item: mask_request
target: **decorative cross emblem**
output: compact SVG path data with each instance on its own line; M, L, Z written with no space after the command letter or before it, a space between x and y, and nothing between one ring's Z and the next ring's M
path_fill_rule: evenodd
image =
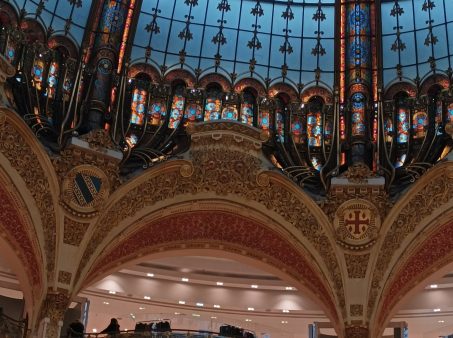
M345 219L345 226L347 226L349 231L353 233L353 235L360 235L364 232L365 232L367 228L370 224L370 220L369 217L368 219L365 213L362 213L362 215L360 210L353 210L355 211L349 213L349 219Z

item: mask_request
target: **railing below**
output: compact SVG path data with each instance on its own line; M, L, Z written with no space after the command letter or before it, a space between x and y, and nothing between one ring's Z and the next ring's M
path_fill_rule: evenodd
M219 333L207 331L187 330L173 330L170 332L155 332L149 331L143 332L127 331L123 331L118 334L91 333L85 333L82 335L75 333L70 333L66 336L62 336L62 338L89 338L87 337L96 338L137 338L141 337L158 338L243 338L242 336L238 337L230 337L220 336Z
M16 320L4 314L2 308L0 308L0 338L25 338L27 334L28 321L27 318L23 320Z

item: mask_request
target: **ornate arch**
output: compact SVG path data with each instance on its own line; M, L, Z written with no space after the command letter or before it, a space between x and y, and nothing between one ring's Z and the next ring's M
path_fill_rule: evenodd
M432 222L427 230L418 236L416 243L406 250L411 253L399 266L393 277L387 284L380 305L379 313L377 317L378 323L378 327L382 327L391 317L397 305L403 301L410 292L418 287L420 283L428 278L434 273L449 265L453 262L453 214L450 213L447 222L439 226L437 222Z
M46 35L45 28L36 20L28 18L22 21L21 20L20 27L21 29L24 33L26 37L28 43L32 43L38 41L42 43L46 43Z
M129 229L122 233L119 240L112 241L104 250L95 262L81 287L85 287L116 270L119 265L149 254L174 250L195 249L209 249L225 251L261 261L295 280L311 296L322 302L325 311L338 327L338 317L335 307L332 293L324 282L322 275L315 265L310 262L310 254L302 249L293 241L289 240L269 220L265 222L246 215L246 208L238 213L229 211L226 205L221 206L218 210L213 210L209 203L200 202L197 206L190 202L183 205L175 206L166 212L149 215L144 217L140 224ZM237 211L234 206L230 209Z
M148 75L154 83L159 83L160 81L160 74L158 70L153 66L149 64L143 63L132 64L131 66L128 73L128 77L130 78L134 78L137 74L142 73L144 73Z
M307 88L302 92L302 102L306 103L314 96L318 96L322 98L327 105L333 104L333 97L331 92L327 89L323 87L318 86L315 86Z
M299 98L299 96L295 89L291 86L287 84L283 83L279 83L275 84L270 87L268 92L271 97L275 97L278 93L283 92L288 95L289 95L291 102L296 102Z
M51 284L55 281L56 251L57 238L61 235L61 231L57 227L57 217L59 189L59 183L53 167L47 155L39 142L31 131L21 118L13 111L6 108L0 108L0 151L6 160L10 170L15 170L17 174L21 178L20 182L13 182L17 186L24 186L28 191L34 200L40 221L33 221L35 227L41 224L42 228L36 229L36 233L41 235L40 240L45 259L45 269L47 273L47 282Z
M17 26L18 21L18 17L16 9L10 4L3 1L0 1L0 21L3 25L8 26L14 27Z
M0 164L0 199L2 202L0 206L0 252L9 262L19 281L24 296L26 312L32 315L34 306L36 307L43 292L46 277L45 274L44 262L31 216L26 205L21 197L17 188L9 179Z
M307 251L311 253L334 292L338 308L344 311L345 307L343 284L340 268L335 252L334 232L328 219L315 202L287 178L279 173L262 171L261 144L265 139L260 130L232 122L193 124L189 130L192 135L191 149L189 155L192 161L172 160L145 172L114 193L96 223L91 225L86 238L86 246L81 256L78 270L75 276L80 276L74 285L77 290L96 259L116 236L122 236L128 225L138 222L147 215L163 212L173 205L186 201L196 203L200 201L213 199L237 203L247 209L255 209L277 222L280 230L291 234Z
M60 46L64 47L68 52L70 57L74 59L77 59L79 54L78 49L76 45L69 37L61 35L55 35L51 37L50 37L48 41L48 44L49 48L54 49L58 48Z
M384 96L383 96L385 100L392 100L397 93L402 91L407 93L410 97L415 97L417 94L417 89L415 85L411 83L407 82L398 82L393 84L384 91L385 92Z
M256 79L252 78L245 78L240 80L234 85L234 89L236 93L241 93L248 87L252 88L257 92L258 96L262 97L266 96L266 90L264 86L261 82Z
M220 74L213 73L203 76L199 81L199 85L204 88L205 88L211 83L216 83L220 85L222 89L223 92L229 92L232 86L232 85L229 80L222 75Z
M400 276L403 271L400 267L413 257L417 257L411 248L413 241L419 236L427 236L432 237L437 233L438 225L434 220L442 215L453 206L453 164L445 163L435 167L420 179L391 210L382 226L380 231L383 235L377 244L378 249L375 254L373 271L370 282L372 286L368 299L368 313L369 319L374 318L375 323L388 313L383 314L383 308L389 311L393 308L398 299L390 297L403 296L408 290L404 289L396 295L393 285L399 285L404 279L410 289L414 285L410 283L418 277L422 277L422 273L428 271L428 267L422 262L418 268L413 261L406 266L413 271L406 271L408 277ZM408 258L404 256L404 252L412 252ZM382 281L390 280L384 285L380 285ZM444 224L449 224L450 219L446 219ZM425 257L427 261L434 257ZM431 231L436 232L430 235ZM431 264L431 268L436 267Z
M447 76L443 74L433 74L425 79L422 83L420 87L420 95L427 95L429 90L432 86L437 84L441 86L444 90L449 88L449 80Z
M172 81L179 80L184 81L189 88L194 88L194 87L196 83L196 79L194 75L188 71L184 69L175 69L177 70L173 70L166 74L164 80L167 84L171 85Z

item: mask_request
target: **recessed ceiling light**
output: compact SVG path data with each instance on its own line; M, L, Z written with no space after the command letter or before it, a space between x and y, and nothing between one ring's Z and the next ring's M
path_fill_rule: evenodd
M254 289L258 288L258 285L251 285L251 288L256 288Z
M288 321L283 321L285 320L281 321L282 324L288 324Z
M438 323L444 323L446 321L442 320L438 320Z
M218 319L216 318L218 317L214 316L209 317L212 319Z
M178 312L173 313L176 315L180 315L180 313Z
M109 302L104 301L103 304L108 305L109 305Z
M289 286L288 285L285 289L289 291L293 290L293 287Z
M199 302L195 304L197 305L195 306L202 307L205 305L203 303Z
M178 302L178 303L182 305L183 305L187 302L181 300Z
M116 291L114 291L110 290L109 293L110 294L116 294Z
M139 310L145 310L145 307L139 307Z
M431 283L430 288L438 288L438 285L436 284L432 284Z
M290 311L286 309L283 309L282 312L285 313L289 313Z
M192 316L196 317L200 317L200 314L194 314L196 313L192 314Z
M246 322L251 322L253 320L249 319L245 319Z
M147 276L150 277L154 277L154 274L152 273L147 273Z
M149 296L144 296L145 301L146 300L150 300L152 298Z
M435 312L439 312L442 310L439 308L437 308L432 310Z
M182 278L181 280L184 282L189 282L189 279L187 278Z
M217 304L214 304L213 307L216 308L220 308L221 306Z
M225 284L222 282L217 282L216 284L219 286L223 286Z
M93 328L92 332L95 333L97 333L97 329L95 328Z
M248 307L248 311L253 311L256 310L252 307Z

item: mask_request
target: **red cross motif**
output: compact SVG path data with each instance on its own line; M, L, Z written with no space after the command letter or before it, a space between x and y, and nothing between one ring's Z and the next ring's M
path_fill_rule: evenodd
M361 219L360 210L354 210L354 215L353 213L349 213L349 219L344 221L347 228L350 224L352 227L354 236L355 235L359 235L363 232L364 228L360 225L365 225L369 226L370 224L370 220L368 219ZM362 213L362 218L366 217L365 213Z

